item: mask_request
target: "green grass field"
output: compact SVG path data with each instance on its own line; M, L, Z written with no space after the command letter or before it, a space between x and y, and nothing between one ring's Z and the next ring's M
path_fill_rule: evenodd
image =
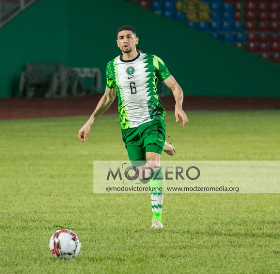
M151 229L151 207L149 194L92 194L92 164L94 160L128 160L122 140L117 115L107 115L100 118L92 128L88 142L82 143L77 138L77 133L88 117L18 120L0 122L0 149L1 153L0 172L0 230L1 234L0 255L0 273L200 273L280 273L280 194L166 194L164 199L163 214L164 231L155 231ZM174 121L173 113L169 112L166 119L167 129L167 138L176 148L177 154L173 160L280 160L280 110L269 111L187 111L190 121L184 128L180 128ZM55 259L48 248L49 239L57 229L69 228L79 235L82 243L81 253L74 259L69 261ZM162 160L170 160L169 156L163 155Z

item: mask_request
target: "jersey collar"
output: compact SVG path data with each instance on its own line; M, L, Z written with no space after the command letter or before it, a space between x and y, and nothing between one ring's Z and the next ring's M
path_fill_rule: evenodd
M138 57L139 59L140 53L138 53L138 54L134 59L130 60L124 60L122 59L122 55L120 55L120 60L123 62L132 62L136 60Z

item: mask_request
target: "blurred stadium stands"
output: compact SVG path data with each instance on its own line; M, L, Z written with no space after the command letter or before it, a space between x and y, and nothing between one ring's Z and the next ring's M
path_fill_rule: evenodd
M75 73L79 72L81 81L87 90L86 94L96 93L96 88L100 89L100 82L105 83L105 64L120 53L112 38L117 28L126 24L131 24L136 29L141 41L139 46L146 51L157 55L164 59L170 70L181 85L186 95L199 96L214 96L279 98L279 84L280 66L276 63L266 62L256 56L254 52L264 59L279 61L280 57L279 48L279 33L275 31L248 31L243 29L243 21L233 19L236 15L243 19L243 14L241 4L209 1L144 1L104 0L100 1L90 0L79 1L73 0L41 0L0 29L0 57L1 61L0 74L0 98L16 97L22 95L35 96L34 88L38 88L41 97L62 97L70 95L77 95L72 88L77 86L79 96L83 94L77 84ZM70 78L59 77L59 70L55 69L58 78L53 74L44 85L37 84L35 79L26 77L20 86L20 73L26 71L26 62L56 62L74 70ZM101 78L92 70L89 75L85 69L99 68L102 73ZM230 45L240 45L254 54L249 54ZM257 21L251 21L250 27L258 27ZM277 15L268 13L266 18L277 18ZM112 20L103 20L106 16L114 19L112 24ZM166 33L174 35L166 40ZM276 29L278 24L271 24ZM165 91L160 92L166 96Z
M144 9L149 10L155 14L165 17L172 20L177 20L187 25L188 27L208 33L211 36L215 38L231 44L237 47L256 54L265 60L271 62L280 63L280 1L278 0L194 0L130 0L135 2Z

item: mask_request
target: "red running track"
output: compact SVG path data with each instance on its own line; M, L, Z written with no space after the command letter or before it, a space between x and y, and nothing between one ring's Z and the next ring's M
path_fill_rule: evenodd
M90 95L85 97L51 98L47 99L43 98L10 98L0 99L0 120L22 119L31 118L60 117L90 116L102 95ZM185 96L183 108L187 112L189 110L246 110L269 109L280 109L280 98L247 98L225 97L213 97ZM173 96L161 97L162 104L168 112L174 110L175 102ZM109 114L117 113L117 98L106 113Z

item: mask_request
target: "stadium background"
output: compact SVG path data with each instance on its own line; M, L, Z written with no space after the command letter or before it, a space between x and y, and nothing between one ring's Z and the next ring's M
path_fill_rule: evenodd
M74 0L50 0L37 2L19 16L3 27L0 32L1 61L0 76L0 97L9 97L17 95L20 71L24 69L27 61L58 61L70 67L97 67L101 69L103 84L105 77L105 68L108 61L114 58L119 52L115 42L117 28L128 23L134 26L140 39L139 46L146 52L156 54L163 59L182 87L186 95L214 96L255 97L279 97L279 79L280 67L276 64L265 62L256 56L237 49L204 33L188 28L180 23L163 17L157 16L150 12L137 7L134 3L112 0L100 1L82 0L78 2Z

